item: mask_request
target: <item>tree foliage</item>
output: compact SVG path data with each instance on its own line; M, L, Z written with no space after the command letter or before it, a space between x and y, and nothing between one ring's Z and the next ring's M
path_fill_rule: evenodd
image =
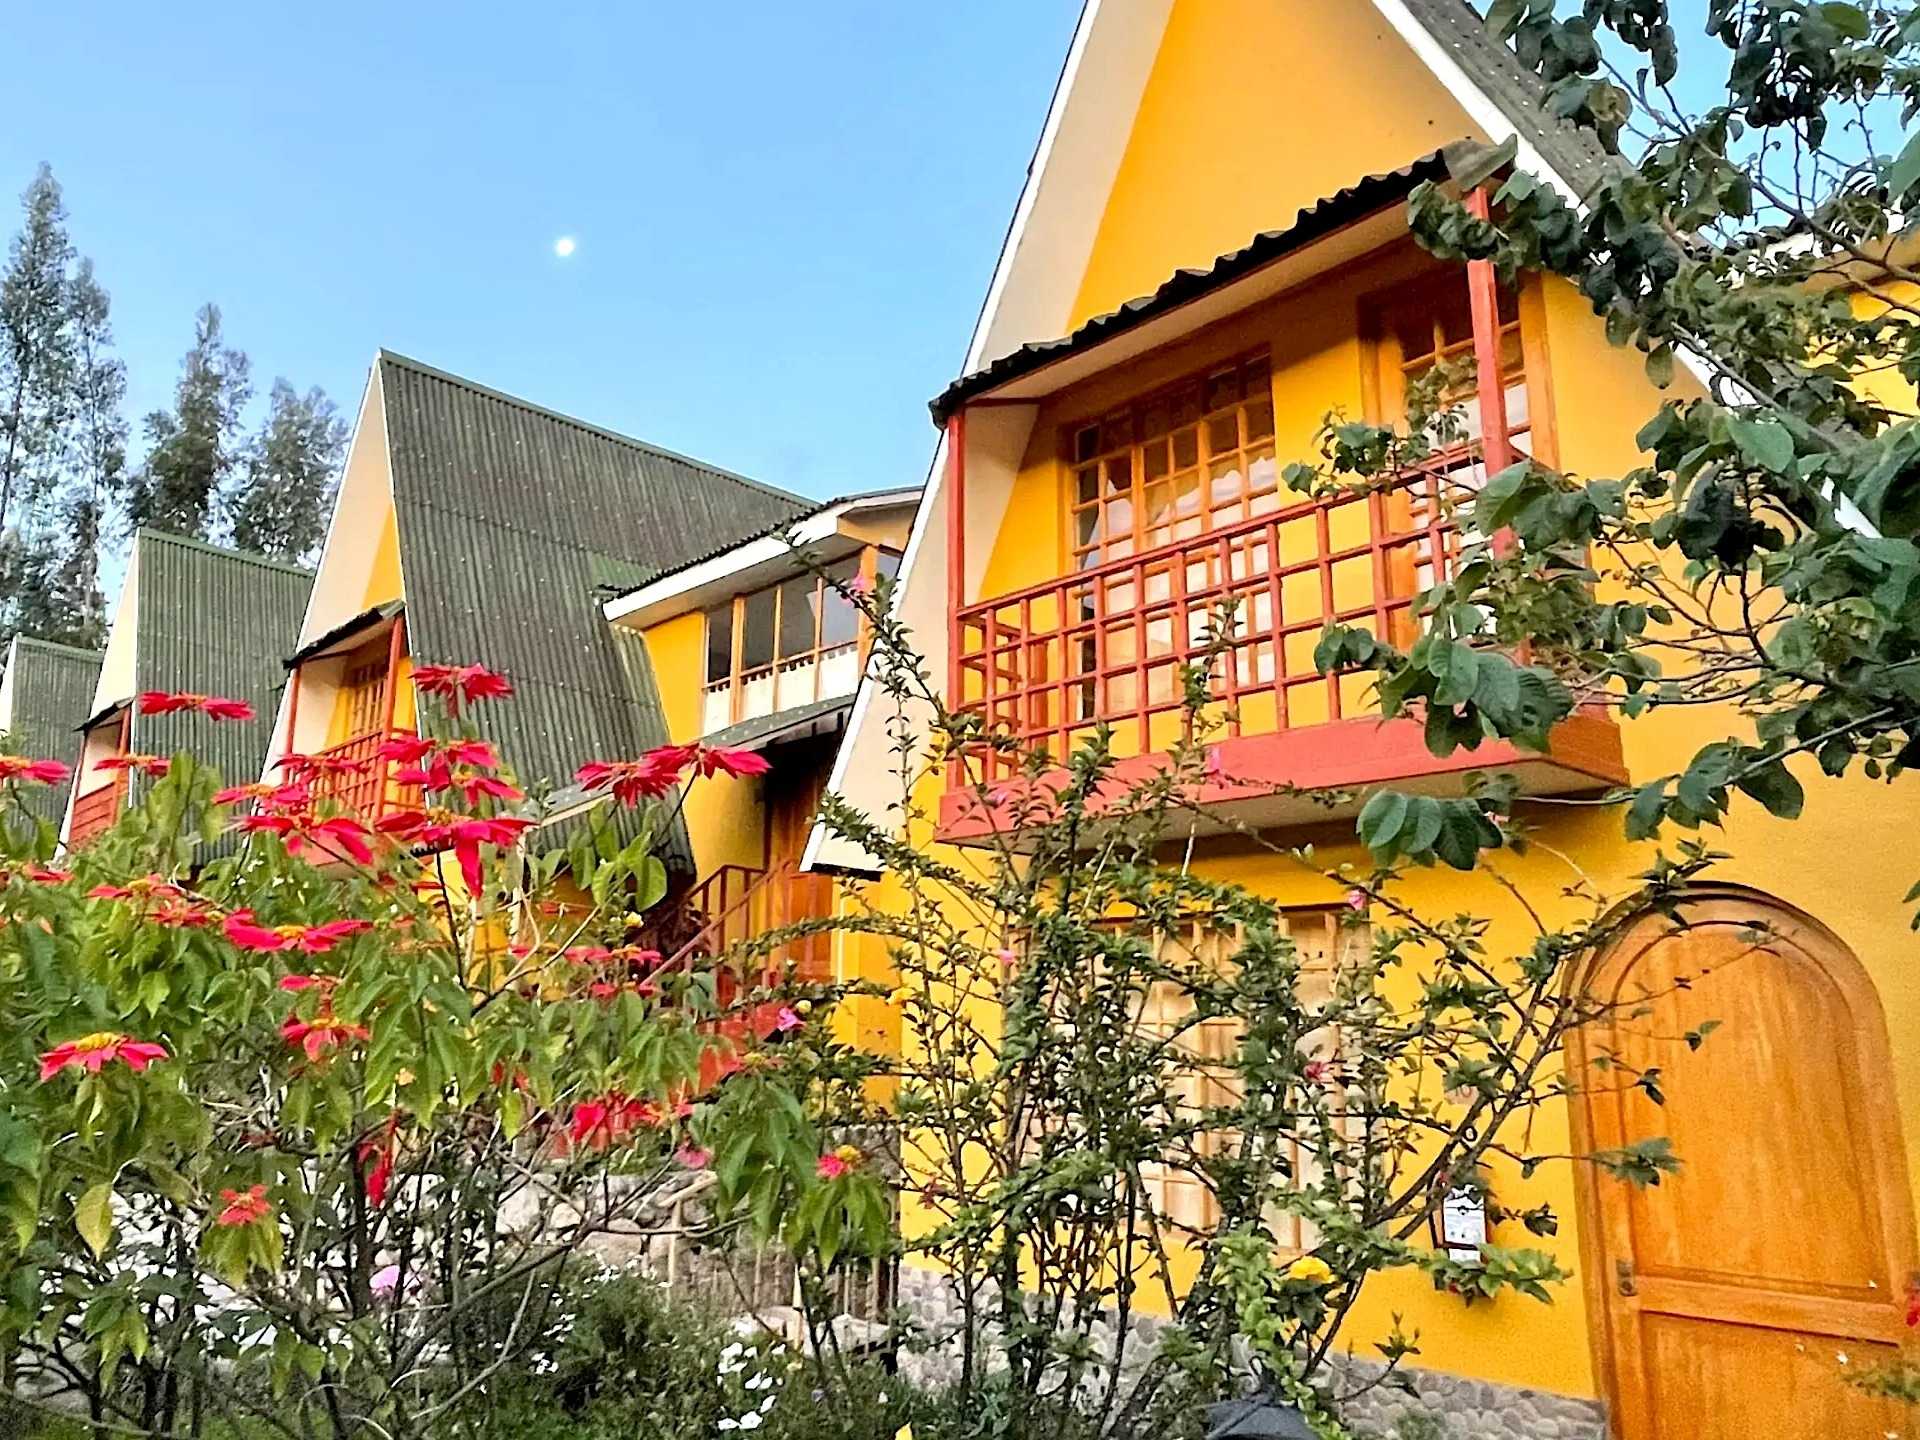
M1651 409L1637 436L1645 461L1620 475L1561 474L1528 459L1452 497L1475 542L1419 606L1423 634L1405 651L1359 630L1335 628L1321 643L1325 663L1373 668L1389 708L1418 701L1439 754L1501 736L1534 745L1577 705L1609 705L1628 718L1660 707L1718 705L1731 727L1677 771L1615 796L1630 836L1719 822L1740 791L1781 817L1799 813L1806 757L1828 775L1898 776L1920 753L1920 436L1912 390L1920 375L1920 250L1901 218L1920 197L1920 145L1899 139L1920 106L1920 12L1910 5L1712 3L1705 35L1681 41L1666 0L1500 0L1488 22L1540 76L1553 110L1584 130L1605 158L1581 193L1514 166L1512 144L1461 164L1463 184L1492 178L1492 221L1477 219L1440 187L1424 186L1410 204L1416 235L1442 258L1489 260L1508 281L1539 271L1577 286L1615 345L1639 350L1653 385L1684 391ZM1415 435L1344 425L1294 478L1304 486L1376 484ZM1685 62L1690 92L1719 98L1690 112L1671 84ZM1527 658L1510 667L1488 648L1524 642Z
M326 799L327 764L292 756L285 783L227 786L184 752L110 830L62 862L49 827L19 805L19 791L60 769L10 760L0 781L0 1269L0 1347L23 1404L79 1406L98 1425L132 1433L433 1436L487 1431L489 1389L541 1339L568 1259L609 1232L640 1238L676 1221L649 1206L663 1182L686 1178L697 1146L813 1180L820 1149L765 1151L766 1118L791 1113L756 1029L741 1017L751 995L704 964L668 969L643 940L667 877L655 850L665 810L616 830L603 811L575 821L571 843L542 849L533 838L545 810L518 789L459 705L429 706L435 739L401 746L424 794L373 830ZM140 703L216 717L246 709L215 697L154 695ZM699 757L691 751L655 757L667 794Z
M262 428L248 445L240 477L225 500L230 538L238 548L294 562L311 559L318 551L332 507L336 481L349 432L329 398L317 386L300 395L283 379L275 380Z

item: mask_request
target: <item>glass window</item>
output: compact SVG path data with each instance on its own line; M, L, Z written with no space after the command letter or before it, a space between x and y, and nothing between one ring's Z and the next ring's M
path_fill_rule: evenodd
M821 648L828 649L851 644L858 638L859 612L844 594L830 586L827 591L821 634ZM860 562L857 554L828 568L833 580L844 586L859 574Z
M711 685L727 680L732 672L732 652L733 606L730 601L706 611L707 635L707 660L706 667L707 683Z
M784 660L813 653L815 645L819 583L818 578L810 572L785 582L780 588L779 633L779 657Z
M772 664L774 658L775 590L769 589L747 596L744 602L744 620L739 668L743 673L765 668Z

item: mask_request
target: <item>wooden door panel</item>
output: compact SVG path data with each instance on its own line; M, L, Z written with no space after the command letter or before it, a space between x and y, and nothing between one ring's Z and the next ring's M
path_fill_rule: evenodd
M1791 912L1741 892L1713 892L1686 908L1684 924L1649 919L1601 967L1595 990L1619 1007L1580 1046L1588 1071L1587 1125L1591 1141L1601 1148L1659 1135L1670 1138L1682 1171L1645 1190L1599 1180L1593 1190L1615 1431L1624 1440L1733 1440L1762 1435L1790 1440L1874 1440L1910 1429L1898 1408L1846 1384L1846 1374L1887 1359L1903 1332L1904 1301L1914 1262L1913 1220L1883 1019L1869 978L1838 940ZM1657 1066L1665 1104L1657 1104L1630 1081Z
M1622 1131L1630 1136L1667 1135L1683 1165L1680 1174L1629 1196L1637 1273L1711 1280L1719 1284L1871 1298L1894 1289L1874 1188L1849 1181L1874 1172L1872 1145L1857 1122L1875 1100L1863 1094L1851 1007L1814 959L1783 945L1759 943L1739 925L1704 924L1655 944L1628 973L1617 998L1636 1009L1613 1026L1616 1048L1635 1070L1661 1066L1666 1103L1658 1106L1637 1089L1622 1095ZM1695 1052L1682 1037L1709 1022L1719 1022ZM1817 1234L1818 1245L1792 1243Z
M1906 1417L1897 1403L1865 1394L1835 1378L1844 1368L1883 1362L1895 1353L1889 1348L1836 1344L1832 1339L1672 1316L1648 1316L1644 1323L1648 1368L1660 1380L1662 1391L1679 1402L1656 1407L1656 1435L1688 1440L1870 1440L1907 1433Z

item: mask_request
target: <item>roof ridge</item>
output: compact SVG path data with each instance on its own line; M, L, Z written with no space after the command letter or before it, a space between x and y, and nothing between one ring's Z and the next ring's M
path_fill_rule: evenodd
M811 510L780 520L735 540L661 568L647 578L612 597L616 599L630 595L734 551L767 539L843 506L850 506L862 501L898 495L902 505L917 505L925 486L914 485L890 487L841 495L821 502Z
M204 540L148 526L136 528L134 535L136 547L142 540L170 543L224 558L237 560L311 579L316 574L313 569L274 559L254 552L216 545Z
M22 633L13 637L18 644L45 651L63 654L76 658L98 662L104 658L104 650L85 648Z
M392 363L444 382L456 385L476 394L661 458L690 466L772 496L804 505L809 503L804 496L683 453L652 443L536 403L381 347L377 353L377 363Z

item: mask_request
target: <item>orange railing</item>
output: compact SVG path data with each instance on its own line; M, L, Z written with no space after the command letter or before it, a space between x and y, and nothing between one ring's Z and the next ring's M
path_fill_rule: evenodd
M790 860L769 870L736 865L723 866L690 891L684 904L702 919L698 929L668 957L663 968L693 968L759 936L808 919L821 919L831 915L832 883L830 877L800 873ZM758 967L768 974L785 974L789 967L797 979L817 982L831 977L829 935L818 933L790 939L762 958Z
M1208 680L1209 696L1228 707L1228 733L1264 733L1341 719L1368 711L1366 675L1322 675L1313 664L1313 648L1327 622L1357 625L1398 642L1412 638L1414 597L1450 573L1462 544L1448 513L1485 475L1476 458L1459 450L1364 494L1284 502L1277 494L1268 512L1000 596L955 607L950 695L958 712L982 717L989 734L1014 743L1011 749L977 748L986 779L1004 779L1020 770L1022 753L1039 748L1059 760L1102 723L1113 727L1117 754L1164 751L1179 733L1185 703L1181 671L1205 656L1222 608L1232 607L1231 628L1217 641Z
M390 810L418 807L422 796L417 787L402 786L393 782L394 762L379 758L378 751L387 740L405 735L399 730L377 730L359 734L318 753L322 758L355 761L360 768L349 771L319 770L313 786L316 799L330 799L343 809L371 822Z
M68 842L71 847L78 847L112 826L120 814L127 787L126 774L116 774L110 782L77 796L73 803Z

